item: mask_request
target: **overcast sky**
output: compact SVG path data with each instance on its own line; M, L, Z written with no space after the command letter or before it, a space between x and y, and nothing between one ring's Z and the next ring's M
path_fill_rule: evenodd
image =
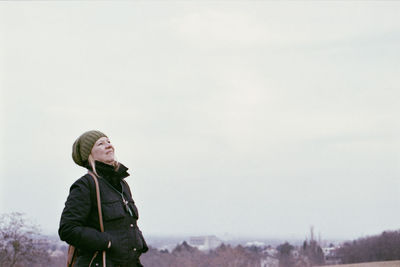
M72 143L84 131L98 129L107 134L115 145L117 159L130 168L131 175L127 180L131 187L141 216L139 224L145 235L198 235L276 237L306 237L312 224L323 238L358 238L400 228L400 104L400 1L290 1L286 2L234 1L92 2L67 1L57 2L6 1L0 3L1 169L1 196L0 213L16 211L24 212L41 226L46 233L56 233L61 213L71 184L86 172L71 159Z

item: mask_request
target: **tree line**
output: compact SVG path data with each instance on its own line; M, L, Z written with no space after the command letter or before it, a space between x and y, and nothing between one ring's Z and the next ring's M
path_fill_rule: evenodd
M366 262L381 261L400 260L400 230L395 231L384 231L382 234L373 236L360 238L356 240L344 243L336 252L337 256L341 259L343 263L355 263Z
M19 267L32 266L37 267L60 266L65 266L66 255L62 254L56 255L52 255L51 244L48 239L41 235L38 226L32 223L28 222L22 213L0 214L0 267Z
M143 265L148 267L226 267L307 267L327 264L326 257L320 245L311 234L311 239L303 242L302 246L294 246L287 242L281 244L275 248L270 246L234 246L223 244L216 248L207 252L201 251L185 242L179 244L171 251L158 249L150 247L149 251L141 257ZM39 267L65 267L67 255L67 245L54 242L40 234L39 228L30 222L20 213L0 214L0 267L22 267L26 266ZM352 263L380 261L400 260L400 230L398 231L386 231L379 235L360 238L356 240L343 243L334 250L330 256L338 259L343 263Z

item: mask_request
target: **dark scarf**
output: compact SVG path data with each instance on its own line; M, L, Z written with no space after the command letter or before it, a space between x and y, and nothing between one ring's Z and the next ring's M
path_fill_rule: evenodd
M122 179L126 178L130 174L127 172L128 168L127 167L120 163L119 162L119 166L116 170L114 166L99 161L95 161L95 163L96 171L99 176L103 178L109 183L116 189L121 192L122 188L121 183ZM90 165L86 167L90 170L92 170L91 166Z

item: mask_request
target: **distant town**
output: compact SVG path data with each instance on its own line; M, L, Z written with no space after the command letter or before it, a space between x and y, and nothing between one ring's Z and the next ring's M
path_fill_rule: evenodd
M265 267L288 267L295 266L300 267L313 266L334 265L352 262L367 262L372 260L353 259L349 259L344 252L343 245L348 248L348 244L338 240L315 240L312 229L311 229L309 237L305 240L259 239L242 238L222 239L215 235L193 236L183 237L151 236L147 237L148 243L150 247L150 251L142 256L142 261L145 265L150 267L175 266L235 266L231 262L245 262L249 264L244 266ZM67 244L59 240L58 236L48 236L48 253L53 262L60 264L55 266L63 266L63 261L66 257ZM382 260L400 260L400 255L393 255L392 258L382 258ZM399 232L384 232L383 235L392 234L396 234L400 236ZM347 254L355 255L353 251ZM374 252L379 253L379 248Z
M150 251L141 255L142 264L147 267L238 267L242 266L251 267L304 267L334 265L357 263L375 263L369 266L384 266L380 262L388 262L385 266L400 266L400 230L384 231L379 235L364 237L349 241L334 241L323 240L320 234L317 239L314 234L314 229L312 226L304 240L282 240L276 239L234 238L227 236L220 237L215 235L191 236L184 237L152 236L146 236ZM57 235L46 236L41 234L34 225L30 225L20 213L1 214L0 227L0 267L23 267L27 266L38 267L64 267L66 263L68 244L61 241Z

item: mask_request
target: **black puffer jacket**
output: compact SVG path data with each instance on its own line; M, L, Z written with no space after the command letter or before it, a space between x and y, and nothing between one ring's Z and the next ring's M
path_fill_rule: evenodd
M99 184L102 207L103 220L105 232L101 232L100 229L97 205L95 184L93 179L88 173L76 181L71 187L61 218L59 231L59 235L62 240L78 248L78 256L76 264L77 267L85 266L87 267L92 260L91 266L102 266L101 259L101 253L92 261L93 256L96 251L100 251L106 250L107 267L120 266L134 267L141 266L139 259L140 254L146 252L148 248L140 230L137 226L138 212L130 192L129 186L122 180L129 175L125 166L121 164L116 172L112 166L96 161L96 170L99 176ZM111 248L107 249L108 242L111 241Z

